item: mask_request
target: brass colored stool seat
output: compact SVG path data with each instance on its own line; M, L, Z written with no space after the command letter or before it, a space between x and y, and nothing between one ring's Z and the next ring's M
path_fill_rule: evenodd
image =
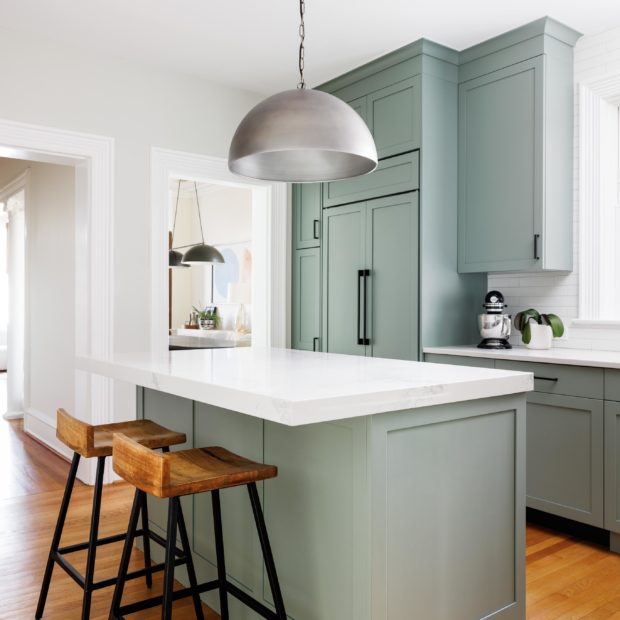
M116 618L162 604L162 619L172 618L172 601L192 595L197 619L204 620L199 593L219 589L221 620L228 620L228 594L232 595L252 609L259 615L270 620L286 620L286 614L257 489L255 482L277 477L277 467L251 461L220 447L199 448L165 453L155 453L124 434L115 434L113 440L113 466L116 473L136 488L135 496L109 618ZM275 607L275 612L226 579L222 523L219 490L237 486L247 487ZM169 499L163 595L121 607L124 584L138 521L139 508L147 494ZM218 579L198 585L187 534L181 513L180 496L210 491L212 500ZM174 568L177 563L186 563L190 586L173 592ZM178 526L182 546L181 559L175 559L179 554L175 547Z
M56 437L71 449L74 453L49 553L39 598L35 618L42 618L55 563L62 567L84 591L81 620L89 619L91 599L93 591L116 584L116 577L95 582L94 577L96 550L98 546L121 541L126 537L125 532L99 539L98 533L105 462L106 458L112 455L113 433L122 432L149 448L167 451L170 446L186 442L185 434L172 431L149 420L141 420L93 426L73 417L63 409L58 409ZM88 458L97 457L97 465L89 541L60 548L60 542L81 457ZM152 566L150 558L150 539L164 545L164 539L148 529L148 517L146 501L138 508L142 518L142 528L134 534L144 538L145 568L132 573L126 578L135 578L144 576L148 587L152 585L152 573L164 569L164 564ZM83 576L64 556L82 550L87 550L86 572Z

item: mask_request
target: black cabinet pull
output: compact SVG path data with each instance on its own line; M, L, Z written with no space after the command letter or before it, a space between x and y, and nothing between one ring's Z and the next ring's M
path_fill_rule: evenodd
M556 378L550 377L545 377L533 375L535 380L540 380L552 382L556 382L559 380L556 376Z
M320 221L316 218L313 222L313 237L318 240L320 237Z
M538 234L534 234L534 257L535 261L540 259L538 246L540 235Z
M319 337L314 337L313 340L313 352L315 352L319 351Z

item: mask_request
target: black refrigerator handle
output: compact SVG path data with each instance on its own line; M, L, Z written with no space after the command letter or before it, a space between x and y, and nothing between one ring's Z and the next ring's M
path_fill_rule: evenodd
M357 322L358 330L358 345L369 345L370 343L367 332L368 297L367 292L367 278L370 277L371 273L369 269L358 270L358 295L357 312L358 318ZM361 288L360 283L363 282L363 324L361 320Z
M363 338L361 334L361 282L364 277L364 270L360 269L357 275L357 345L363 345L364 343Z

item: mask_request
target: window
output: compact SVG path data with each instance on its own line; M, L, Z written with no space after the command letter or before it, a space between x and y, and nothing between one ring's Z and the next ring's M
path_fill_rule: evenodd
M620 321L620 85L620 77L586 87L581 85L579 101L580 112L579 135L579 219L580 241L580 319L599 321Z

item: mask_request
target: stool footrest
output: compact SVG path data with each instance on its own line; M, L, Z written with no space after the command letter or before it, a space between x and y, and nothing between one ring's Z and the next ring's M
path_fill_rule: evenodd
M52 553L54 561L79 585L84 589L85 587L85 581L84 576L80 574L78 570L66 559L58 552L56 551Z
M145 576L147 572L154 573L163 571L165 567L165 563L164 562L152 565L149 569L143 568L128 572L125 580L129 580ZM99 589L115 585L117 581L117 577L111 577L100 581L93 583L93 589ZM175 567L186 564L187 560L183 557L175 560Z
M273 611L258 601L230 582L226 581L225 586L226 591L252 609L257 613L268 620L279 620L278 615Z
M122 618L123 615L130 614L157 606L161 605L163 601L163 595L154 597L133 603L121 606L115 618ZM188 587L174 591L172 595L172 600L177 600L191 596L195 592L202 593L219 588L219 581L215 580L199 585L195 590Z
M79 543L58 548L58 553L65 554L69 554L88 549L89 545L88 540L87 542ZM126 533L119 533L111 536L100 538L96 542L96 546L100 546L117 542L125 541ZM144 531L139 530L136 534L136 536L142 536Z

